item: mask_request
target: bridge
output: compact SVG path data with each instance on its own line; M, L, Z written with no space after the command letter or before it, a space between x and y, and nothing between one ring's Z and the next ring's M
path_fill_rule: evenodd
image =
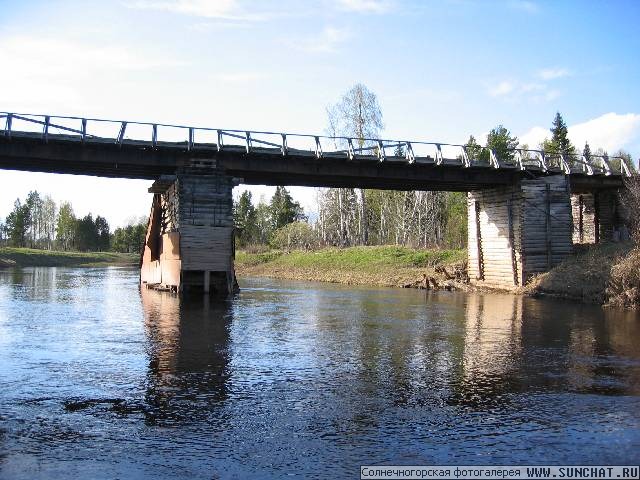
M99 119L0 112L4 127L0 135L0 169L155 180L150 192L154 194L140 276L146 284L179 291L196 290L225 294L235 289L232 202L232 187L238 184L293 185L300 186L462 191L468 192L469 252L469 273L472 281L482 285L507 288L524 284L531 275L547 270L571 253L573 242L595 242L613 239L617 226L617 192L632 173L622 157L569 155L532 149L515 149L501 153L486 147L423 141L359 138L226 129Z

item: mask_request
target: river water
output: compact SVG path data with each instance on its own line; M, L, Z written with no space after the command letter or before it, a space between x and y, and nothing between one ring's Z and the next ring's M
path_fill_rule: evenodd
M58 267L0 271L0 478L280 478L287 475L309 478L359 478L359 465L494 464L637 464L640 457L640 315L564 302L494 294L430 293L414 290L345 287L327 284L259 279L241 279L241 292L233 302L199 300L181 304L170 294L137 289L138 271L125 268L62 269Z

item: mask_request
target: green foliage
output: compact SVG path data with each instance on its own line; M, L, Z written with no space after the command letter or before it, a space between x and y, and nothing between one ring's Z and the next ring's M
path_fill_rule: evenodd
M292 222L276 230L271 237L270 245L274 248L287 251L297 249L311 250L318 247L319 242L317 234L309 224L305 222Z
M257 215L256 210L252 203L252 197L251 192L245 190L241 195L238 201L234 203L234 209L233 213L236 232L236 240L239 246L245 246L250 244L255 241L258 236Z
M563 119L561 113L557 112L550 130L552 135L550 143L545 146L551 147L548 150L566 155L575 154L575 147L573 146L568 138L568 128Z
M483 156L483 150L481 146L477 142L474 136L472 134L468 140L466 144L466 151L468 158L471 163L484 162L484 163L488 162L488 152Z
M140 254L146 237L147 226L147 222L139 222L139 223L129 225L123 228L116 228L113 234L111 249L117 252Z
M279 229L290 223L303 220L306 218L302 208L298 202L295 202L285 187L278 186L271 200L269 207L271 230L274 231Z
M513 149L517 148L519 142L517 137L511 135L510 131L506 129L503 125L498 125L490 131L487 137L487 147L494 150L498 161L509 163L514 161L514 154ZM480 155L483 162L489 163L489 153L487 150L483 150Z
M13 211L6 218L6 227L8 241L9 245L16 247L22 247L26 246L27 233L30 226L30 214L28 205L21 203L19 199L15 199Z
M444 244L449 248L454 248L458 249L465 248L467 244L467 198L466 193L460 192L448 192L446 202L446 224L444 238Z
M56 230L56 238L58 245L58 247L65 251L73 248L76 232L76 227L77 221L71 205L69 202L63 202L60 206Z

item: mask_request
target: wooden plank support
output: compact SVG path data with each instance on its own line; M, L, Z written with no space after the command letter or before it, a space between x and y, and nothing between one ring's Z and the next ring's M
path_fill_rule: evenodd
M482 241L481 227L480 214L480 204L477 199L475 202L475 213L476 235L476 241L478 269L477 278L479 280L484 280L484 266L483 262Z
M513 209L512 200L510 197L507 202L508 228L509 248L511 257L513 280L515 286L519 286L518 275L518 269L517 265L515 243L514 238L513 215Z
M549 184L545 184L545 220L546 242L547 266L547 270L551 269L552 261L552 252L551 229L551 193Z

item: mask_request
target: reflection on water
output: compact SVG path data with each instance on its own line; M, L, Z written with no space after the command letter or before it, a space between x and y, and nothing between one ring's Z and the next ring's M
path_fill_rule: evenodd
M487 464L578 463L623 464L635 461L640 442L640 320L637 314L556 301L509 296L344 287L324 284L256 279L244 280L241 294L232 302L198 300L183 304L173 295L137 288L137 271L119 268L70 269L38 268L0 271L0 471L1 478L114 477L278 478L288 473L309 477L356 477L360 464Z

